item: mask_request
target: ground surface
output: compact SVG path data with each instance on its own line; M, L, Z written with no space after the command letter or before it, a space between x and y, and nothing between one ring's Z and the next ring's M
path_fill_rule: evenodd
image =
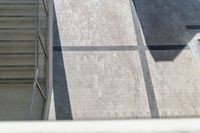
M193 25L197 25L199 21L196 17L200 18L199 14L200 4L199 0L184 0L186 1L176 0L172 1L168 0L164 1L156 0L135 0L137 16L133 3L128 0L55 0L54 39L54 92L50 114L50 119L67 119L80 120L103 119L123 119L146 118L181 117L187 117L200 116L200 89L199 85L200 79L200 69L194 59L188 44L198 31ZM186 27L192 28L192 30Z

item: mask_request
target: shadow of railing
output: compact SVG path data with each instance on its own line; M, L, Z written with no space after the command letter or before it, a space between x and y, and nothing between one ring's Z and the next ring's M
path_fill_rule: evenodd
M56 50L53 55L53 84L54 84L53 86L55 107L56 119L59 120L72 120L72 114L70 102L68 88L67 79L65 71L64 59L63 58L62 50L61 48L57 50ZM61 44L59 32L57 18L55 9L55 5L54 8L54 13L53 32L53 45L58 47L62 45Z

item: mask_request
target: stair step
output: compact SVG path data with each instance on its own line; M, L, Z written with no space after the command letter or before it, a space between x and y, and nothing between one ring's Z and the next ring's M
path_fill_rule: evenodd
M22 40L18 39L16 40L0 40L0 43L4 42L9 43L10 42L11 43L18 42L16 43L21 43L22 41L22 43L26 42L30 43L28 42L35 42L35 40L31 39L33 40L26 40L20 39Z
M25 84L29 83L33 83L34 79L35 78L3 78L5 79L0 79L0 84L21 84L21 83Z
M28 30L21 29L17 30L0 30L0 42L6 40L34 40L35 38L35 32L34 28L33 30Z
M0 16L4 16L15 15L31 15L29 16L35 15L36 11L36 6L32 5L27 5L11 4L0 4Z
M35 70L35 66L33 65L0 65L0 71L6 71L10 70L11 71L16 70L20 71L21 70L30 70L34 71Z
M35 72L34 70L2 70L4 71L0 71L0 80L3 79L20 79L25 78L23 79L29 78L27 79L34 78Z
M0 53L0 57L2 54L3 56L8 55L6 56L17 55L15 56L20 55L25 55L23 56L30 55L34 55L34 52L19 52L21 53L17 52L11 52L13 53L7 52L3 52L5 53Z
M36 3L36 0L1 0L0 3L1 4L8 3L21 4L32 4Z
M35 18L27 17L29 18L20 18L16 17L10 18L0 17L0 28L20 28L18 27L23 28L34 28L35 26Z
M21 55L0 55L0 66L10 65L10 66L14 65L12 66L21 65L34 65L35 63L35 55L25 55L27 56Z
M4 28L6 27L2 27L1 26L0 31L3 30L35 30L35 28L33 27L8 27Z
M37 0L0 0L0 107L2 107L0 110L0 120L27 120L29 114L32 95L33 90L33 86L35 75L35 38L36 32L35 28L36 10L37 9L36 4ZM44 100L38 89L36 89L35 98L33 109L33 113L32 115L33 119L41 119L43 111ZM40 66L39 76L37 80L41 83L43 87L42 89L45 93L46 88L44 86L44 77L43 79L44 72L40 72L44 69ZM45 31L45 29L41 29L40 34ZM40 56L40 61L44 57ZM40 27L44 27L41 24Z
M5 53L25 53L23 52L33 53L35 50L35 43L33 42L0 42L0 54Z
M32 88L33 84L32 83L24 84L20 83L18 84L12 83L14 84L0 84L0 92L1 90L0 97L0 106L3 107L0 111L0 120L23 120L28 119L28 117L30 105L32 93Z
M24 84L20 83L14 83L10 84L0 84L0 91L1 89L0 98L0 106L2 107L0 111L0 120L27 120L28 118L29 113L30 109L30 105L32 96L32 92L33 84L31 83ZM35 98L36 97L37 97L34 102L34 106L33 111L34 112L32 117L36 119L41 119L42 115L43 105L44 102L42 97L38 90L36 90Z

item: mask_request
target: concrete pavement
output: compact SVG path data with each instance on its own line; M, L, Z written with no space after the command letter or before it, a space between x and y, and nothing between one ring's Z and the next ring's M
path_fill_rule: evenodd
M61 0L55 1L54 40L54 100L53 98L54 106L50 112L50 119L86 120L109 119L159 118L168 117L191 117L200 115L200 101L199 97L200 93L200 88L198 84L200 80L200 71L198 66L192 55L192 51L186 45L197 31L189 31L186 29L178 30L183 19L179 17L188 15L186 11L177 18L177 11L181 11L184 6L180 7L175 2L167 3L163 1L148 2L148 0L136 0L136 5L139 18L138 18L132 2L128 0ZM159 16L163 14L167 14L168 10L175 14L168 21L172 20L178 23L171 23L166 26L167 23L163 21L158 21L156 26L154 17L158 18L155 20L163 20L168 15ZM199 7L194 2L183 2L188 11L193 10L189 7ZM167 8L163 11L158 14L155 9L159 4ZM197 20L192 21L187 21L188 25L196 24ZM174 12L170 10L176 7L178 7ZM169 34L175 30L173 36ZM174 30L167 31L168 27ZM194 10L188 13L196 13ZM192 36L189 32L193 32ZM181 47L182 43L185 46ZM149 46L154 44L154 47ZM182 36L184 41L182 42Z

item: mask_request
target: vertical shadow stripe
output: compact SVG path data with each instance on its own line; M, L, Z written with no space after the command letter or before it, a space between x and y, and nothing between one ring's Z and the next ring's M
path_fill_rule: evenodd
M55 110L56 120L73 120L70 97L68 85L66 72L66 68L64 62L64 60L62 52L56 52L58 53L53 53L53 90L54 94ZM55 7L55 4L53 8L54 17L53 38L53 42L54 46L56 45L61 46L61 43L59 31L57 19Z
M132 14L133 23L135 27L136 35L137 40L138 44L140 59L143 73L145 85L146 87L147 96L150 110L151 116L153 118L159 118L159 114L157 104L155 95L153 86L152 79L151 77L148 63L145 51L143 48L144 47L144 43L142 35L142 32L139 23L139 19L136 13L136 9L134 5L135 4L134 1L130 0L130 2Z

